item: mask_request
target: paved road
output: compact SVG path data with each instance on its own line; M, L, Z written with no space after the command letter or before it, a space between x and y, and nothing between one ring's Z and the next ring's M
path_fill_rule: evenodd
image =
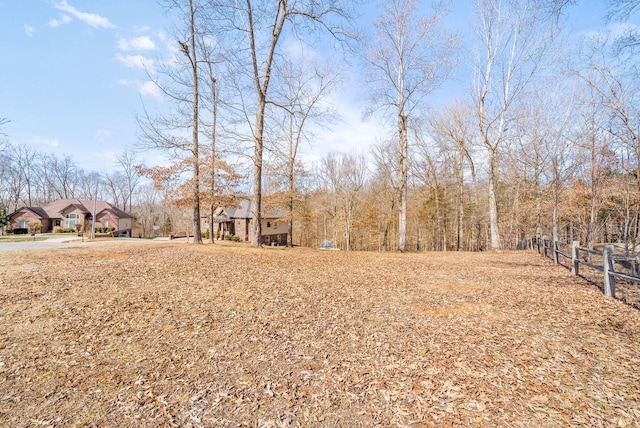
M64 246L81 242L81 238L73 237L65 237L61 238L57 237L52 237L45 240L35 241L13 242L4 242L0 239L0 251L6 251L28 249L32 249L55 248Z

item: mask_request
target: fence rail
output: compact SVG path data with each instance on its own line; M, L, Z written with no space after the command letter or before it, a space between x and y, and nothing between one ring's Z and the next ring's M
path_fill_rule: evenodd
M560 256L570 261L571 275L580 275L580 265L594 269L603 273L603 281L604 283L603 292L606 296L615 297L615 279L618 278L628 281L634 284L640 283L640 276L638 276L640 261L640 255L627 256L614 254L614 246L609 244L605 245L602 251L586 247L580 246L578 240L570 244L557 241L552 241L543 237L530 240L528 245L532 249L537 249L537 252L547 258L553 259L555 264L562 264ZM631 274L615 269L615 263L624 265L631 270ZM602 264L593 263L591 255L602 259ZM568 249L569 251L562 251L562 249Z

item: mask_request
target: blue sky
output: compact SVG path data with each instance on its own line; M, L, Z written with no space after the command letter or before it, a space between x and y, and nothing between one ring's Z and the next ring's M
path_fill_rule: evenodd
M124 147L135 142L136 127L134 115L141 105L141 97L150 96L150 92L144 90L145 74L140 68L139 55L152 57L160 46L162 30L168 23L156 1L94 1L0 0L0 25L3 35L0 39L0 48L4 64L0 69L0 116L11 120L4 130L12 140L31 144L39 150L64 155L69 154L85 169L102 170L111 169L114 158Z
M11 141L26 143L41 151L58 155L70 155L86 170L106 171L114 168L115 157L136 140L135 113L141 111L142 99L153 101L155 93L142 68L143 58L147 67L153 67L153 59L166 48L165 28L170 23L156 0L118 0L100 1L78 0L0 0L0 50L3 60L0 69L0 116L12 120L3 129ZM335 99L341 100L345 121L325 137L326 142L315 146L314 150L321 151L348 149L344 141L355 138L363 151L372 139L371 124L361 122L360 99L352 87L348 93L336 94ZM603 26L601 1L597 0L581 0L581 5L569 8L575 31L591 31ZM466 32L471 18L471 1L458 1L449 20L460 32ZM153 164L153 159L147 159L147 164Z

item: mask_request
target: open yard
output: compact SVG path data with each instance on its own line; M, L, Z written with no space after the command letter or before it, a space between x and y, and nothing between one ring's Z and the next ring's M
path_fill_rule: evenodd
M640 426L640 311L606 297L593 286L531 252L389 254L270 248L255 250L242 245L202 245L124 240L63 246L55 249L0 252L0 426L265 427L465 426L556 427Z

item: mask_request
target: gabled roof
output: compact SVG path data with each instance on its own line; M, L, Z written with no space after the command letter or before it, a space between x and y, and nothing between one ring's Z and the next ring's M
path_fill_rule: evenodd
M24 207L15 212L17 212L25 208L30 210L40 217L42 218L55 219L60 219L63 217L63 213L70 207L80 211L85 214L91 214L93 211L94 200L66 199L60 199L40 207ZM132 218L132 216L109 203L105 201L99 200L96 203L96 215L104 210L112 213L120 218Z
M237 202L238 206L232 208L230 207L225 207L219 208L216 212L217 216L222 219L225 215L230 219L253 219L252 208L252 201L245 199L243 199ZM283 217L284 213L281 212L271 211L270 212L261 214L263 219L277 219Z
M35 213L42 218L45 218L47 215L46 211L41 207L32 207L28 208L30 209Z
M20 212L24 210L28 210L32 212L37 216L40 218L48 218L48 214L40 207L27 207L25 206L10 214L9 217L11 217Z
M90 214L91 212L86 207L81 204L77 203L72 203L59 210L59 214L61 214L67 211L69 211L78 210L83 213L86 214ZM69 210L69 208L73 209Z

